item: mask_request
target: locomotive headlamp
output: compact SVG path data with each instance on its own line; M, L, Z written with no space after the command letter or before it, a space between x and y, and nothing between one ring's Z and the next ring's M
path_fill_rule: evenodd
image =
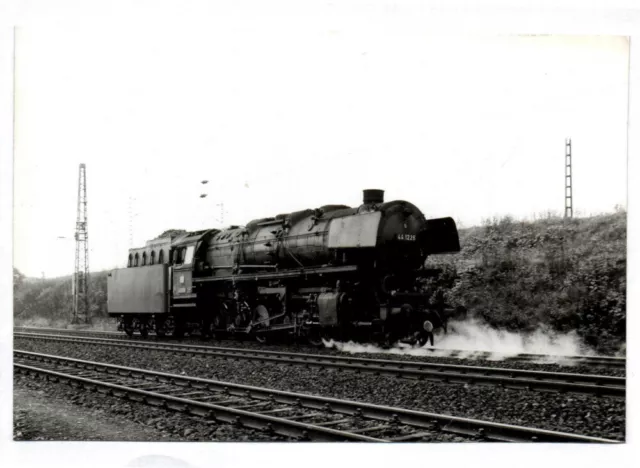
M426 320L423 324L423 326L424 330L428 332L432 332L434 327L433 326L432 322L431 322L428 320Z

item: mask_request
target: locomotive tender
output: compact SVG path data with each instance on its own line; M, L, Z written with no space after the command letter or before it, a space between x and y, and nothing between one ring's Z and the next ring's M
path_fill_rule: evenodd
M382 190L364 190L363 204L355 208L342 205L331 205L251 221L245 227L233 226L223 230L213 229L168 236L148 241L145 247L130 249L127 268L113 270L108 277L108 315L118 318L118 328L131 335L137 330L144 337L152 330L159 336L170 334L179 338L186 332L198 331L204 337L233 334L238 337L254 337L260 341L282 334L320 344L322 339L362 339L389 344L403 339L424 342L433 328L443 325L448 310L430 305L428 295L420 289L420 281L432 272L424 267L426 256L433 254L458 252L460 248L457 228L452 218L426 219L418 208L406 201L384 202Z

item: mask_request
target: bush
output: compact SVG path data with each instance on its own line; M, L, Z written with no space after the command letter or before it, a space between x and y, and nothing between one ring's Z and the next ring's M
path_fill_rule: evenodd
M70 276L42 280L40 279L26 278L14 267L14 319L20 322L31 321L40 318L58 323L71 320L73 312L73 302ZM89 277L89 309L91 319L97 319L107 317L106 290L107 272L92 272Z
M626 337L626 212L619 211L614 214L565 220L550 215L533 222L518 222L509 217L484 221L481 227L460 230L462 252L455 255L435 256L427 260L427 268L443 268L443 273L434 281L448 287L445 298L453 305L465 305L471 314L494 327L511 330L532 331L544 325L560 332L576 331L585 343L601 352L611 353L623 347Z

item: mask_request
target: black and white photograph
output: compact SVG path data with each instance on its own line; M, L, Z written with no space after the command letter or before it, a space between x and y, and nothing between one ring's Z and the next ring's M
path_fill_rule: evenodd
M351 7L329 3L271 9L210 6L201 21L155 24L135 21L16 24L2 36L10 42L12 137L9 209L11 280L8 354L14 370L7 375L12 444L34 451L59 443L127 442L149 442L116 447L151 447L164 441L184 448L277 446L281 456L294 447L340 442L408 447L421 465L433 447L454 453L467 446L551 443L580 448L628 444L627 382L628 216L629 121L633 38L623 33L445 30L424 25L430 12L418 3L364 2ZM129 466L196 466L177 459L129 456ZM304 447L295 457L304 464Z

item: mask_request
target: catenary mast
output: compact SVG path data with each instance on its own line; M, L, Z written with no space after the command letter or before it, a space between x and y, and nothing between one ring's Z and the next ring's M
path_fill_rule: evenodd
M85 164L80 164L79 171L77 213L75 236L75 258L73 310L73 314L72 323L88 323L90 318L89 313L89 266L88 242L87 202L86 183L86 168Z
M569 219L573 217L573 200L572 191L573 187L572 182L572 164L571 139L567 138L565 141L565 213L564 215L565 219Z

